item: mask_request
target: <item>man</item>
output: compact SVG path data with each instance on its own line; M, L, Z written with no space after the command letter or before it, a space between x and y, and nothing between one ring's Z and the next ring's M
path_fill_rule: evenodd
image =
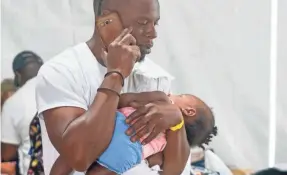
M15 87L13 79L4 79L1 83L1 110L2 112L2 107L7 99L11 97L16 91L16 87ZM1 162L1 173L10 175L11 174L15 174L16 167L15 160L10 160L13 162Z
M119 94L125 92L138 92L144 89L149 91L160 90L169 93L170 89L171 76L144 56L150 53L154 40L157 36L155 27L159 20L159 2L155 0L94 0L94 8L96 17L116 11L121 17L125 29L108 48L108 54L103 49L103 44L95 28L93 37L87 42L66 50L49 61L41 69L37 77L38 81L36 92L37 105L39 116L45 120L41 123L43 144L43 159L45 170L45 174L49 174L52 166L60 153L69 166L78 171L83 172L99 157L109 144L113 133L115 121L115 114L119 100ZM138 139L143 135L149 135L145 141L149 142L160 133L182 122L182 118L180 110L172 104L152 103L137 109L134 115L141 115L143 119L140 125L133 129L140 132L136 133ZM168 147L173 150L167 157L168 161L163 165L167 167L175 161L178 166L169 173L180 174L186 165L189 153L189 148L185 134L185 128L181 127L178 131L167 133L167 138L171 140L173 144ZM149 166L144 161L138 166ZM140 62L134 67L136 61ZM141 174L146 172L138 172Z
M15 85L21 88L12 96L4 103L1 119L2 121L2 131L1 150L2 160L9 161L16 157L18 150L19 156L19 166L21 174L26 174L29 167L30 159L29 151L30 149L30 145L29 130L30 124L33 118L36 114L35 89L35 79L31 79L36 76L38 71L43 63L42 59L34 53L29 51L23 51L16 56L13 62L13 70L15 74Z
M256 172L254 175L287 175L287 171L285 171L275 168L270 168L266 169Z

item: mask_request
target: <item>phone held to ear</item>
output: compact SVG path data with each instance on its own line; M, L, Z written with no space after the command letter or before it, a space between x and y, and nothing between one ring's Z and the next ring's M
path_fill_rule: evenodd
M99 33L102 41L107 51L109 44L110 44L119 36L124 29L120 18L118 14L119 13L113 12L112 13L98 17L96 20L96 26Z

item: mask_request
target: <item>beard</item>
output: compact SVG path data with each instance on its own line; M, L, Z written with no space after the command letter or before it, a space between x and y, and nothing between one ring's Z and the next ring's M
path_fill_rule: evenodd
M141 54L140 58L139 58L138 62L141 62L145 60L145 56L147 56L145 54Z
M146 55L151 53L151 48L141 47L140 48L141 55L140 58L138 62L140 62L144 61L144 60L146 56Z

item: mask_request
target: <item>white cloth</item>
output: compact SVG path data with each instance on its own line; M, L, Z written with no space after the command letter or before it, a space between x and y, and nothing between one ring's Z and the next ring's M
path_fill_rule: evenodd
M66 50L50 60L43 65L38 73L37 80L36 94L37 108L41 119L41 113L46 110L57 107L66 106L72 106L81 108L87 110L92 103L97 92L97 89L100 85L106 72L106 69L100 65L88 47L86 43L82 43L74 47ZM127 78L122 92L135 92L160 90L170 94L172 76L165 71L147 58L140 63L137 63L131 75ZM40 120L42 132L43 152L43 158L45 174L49 174L52 166L58 155L58 153L52 145L48 137L43 120Z
M20 146L18 147L19 156L19 166L21 174L26 174L29 167L30 161L30 157L29 153L30 147L30 143L29 130L30 124L37 112L36 107L35 95L36 77L27 82L11 97L4 104L1 118L2 122L2 138L1 142Z
M124 175L159 175L158 171L156 170L151 169L146 162L147 161L142 161L140 164L124 173Z
M206 150L205 153L205 166L206 168L211 170L214 171L221 173L219 174L228 175L232 175L232 172L230 170L221 159L222 158L220 158L214 153L210 150Z

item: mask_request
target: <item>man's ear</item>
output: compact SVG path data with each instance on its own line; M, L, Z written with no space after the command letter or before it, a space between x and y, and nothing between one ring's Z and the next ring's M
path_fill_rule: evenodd
M185 116L191 117L195 117L196 115L196 109L194 108L186 107L188 108L183 108L181 109Z

